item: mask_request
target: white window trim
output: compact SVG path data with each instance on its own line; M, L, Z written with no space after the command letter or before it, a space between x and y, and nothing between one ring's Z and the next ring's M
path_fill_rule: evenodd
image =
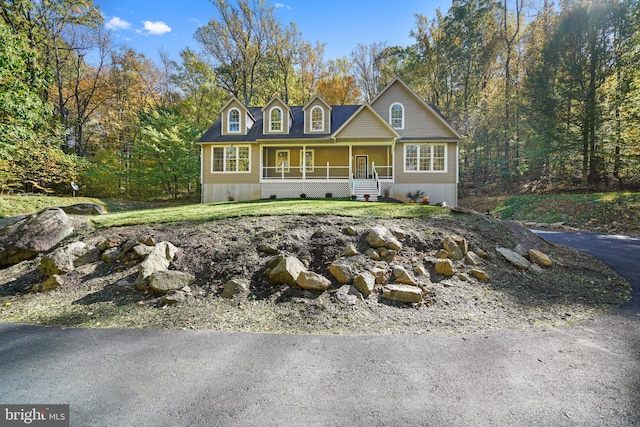
M312 107L309 114L310 120L310 128L309 128L311 132L324 132L325 130L325 115L324 108L320 107L322 106L317 106ZM314 121L313 118L313 111L317 109L319 109L321 113L321 128L319 129L314 129L313 126Z
M270 133L280 133L284 132L284 116L283 109L277 106L273 106L269 111L269 124L268 128ZM277 110L276 109L280 111L280 130L274 130L272 126L273 125L272 118L272 114L273 110Z
M409 143L404 145L403 152L403 171L406 173L448 173L448 152L446 143L424 143L420 144L416 143ZM424 148L422 147L428 146L431 152L430 161L430 170L407 170L407 148L411 146L417 146L417 167L420 168L420 151ZM434 159L433 155L435 146L444 146L444 170L433 170Z
M287 153L287 163L284 167L284 172L289 174L290 170L290 166L291 161L290 150L288 149L276 149L275 152L275 169L276 173L282 173L282 169L277 163L279 155L279 153L283 153L281 152Z
M301 172L303 168L303 164L304 154L307 152L311 153L311 164L307 164L305 165L306 169L306 172L314 172L315 164L315 150L313 149L307 149L305 150L301 149L300 152L300 170Z
M395 129L399 129L401 130L405 128L405 110L404 105L398 102L395 102L390 105L389 110L389 124ZM392 111L394 106L396 106L396 105L401 107L402 115L402 122L400 127L397 127L393 126L393 122Z
M228 145L220 145L212 146L211 151L211 165L210 169L212 174L246 173L251 173L251 145L240 145L230 144ZM226 171L227 163L227 149L232 146L237 149L236 152L236 171ZM214 171L214 148L223 148L223 171ZM239 156L239 148L248 148L248 171L242 171L238 170L240 164L238 154Z
M241 122L242 122L240 110L238 108L234 107L229 110L227 114L227 132L230 133L240 133L242 129ZM231 130L231 121L230 116L232 111L237 111L238 113L238 130Z

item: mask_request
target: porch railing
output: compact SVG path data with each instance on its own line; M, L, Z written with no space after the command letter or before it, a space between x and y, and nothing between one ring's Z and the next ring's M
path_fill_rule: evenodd
M300 166L291 166L287 167L273 166L264 166L262 169L262 180L279 180L292 179L296 180L305 179L324 179L328 180L335 179L349 179L350 175L350 166L345 165L331 166L329 162L325 166L307 166L306 169Z
M378 175L375 164L372 160L372 177L375 183L376 189L376 195L379 196L381 195L381 191L380 186Z

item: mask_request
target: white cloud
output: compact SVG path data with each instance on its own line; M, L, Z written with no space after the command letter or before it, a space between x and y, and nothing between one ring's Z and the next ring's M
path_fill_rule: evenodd
M289 6L282 3L275 3L275 5L276 9L281 8L285 8L289 10L291 10L293 9Z
M109 29L110 30L125 30L130 28L132 24L128 22L119 18L120 17L113 17L105 24L105 28Z
M170 27L162 21L153 22L151 21L143 21L144 27L145 28L135 31L142 34L151 35L160 35L173 31Z

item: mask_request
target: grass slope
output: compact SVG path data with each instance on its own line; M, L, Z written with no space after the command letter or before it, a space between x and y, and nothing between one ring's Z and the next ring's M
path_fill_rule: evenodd
M94 203L100 205L106 212L107 208L107 203L100 199L84 197L62 197L39 195L5 195L0 198L0 218L4 218L34 213L43 209L55 206L66 206L81 203Z

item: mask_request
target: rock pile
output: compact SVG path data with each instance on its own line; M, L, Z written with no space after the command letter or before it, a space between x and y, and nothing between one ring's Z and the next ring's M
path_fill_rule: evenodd
M195 278L192 274L168 269L179 249L171 243L166 241L156 243L154 237L146 234L134 239L123 241L116 237L110 237L93 246L81 241L75 241L60 247L43 256L40 261L40 270L44 278L43 284L34 286L34 291L45 291L56 288L64 284L64 275L82 266L100 261L106 263L138 263L138 275L135 282L135 288L144 291L150 290L166 296L161 300L161 304L170 304L182 301L190 291L189 286L195 282ZM130 284L118 282L122 286Z
M443 276L453 276L458 272L467 280L471 280L464 272L469 266L473 267L468 274L480 281L489 281L488 274L477 266L483 263L481 256L469 250L468 242L464 239L456 236L446 236L442 242L442 248L434 255L423 255L422 259L412 261L412 270L400 263L402 250L409 233L399 229L389 229L383 226L377 225L360 234L352 228L343 230L344 235L356 237L361 245L360 249L350 242L332 263L328 265L326 277L309 269L309 262L305 263L294 255L281 253L269 259L264 276L272 286L286 286L307 290L323 292L333 287L336 299L350 305L357 303L358 299L365 299L373 296L401 303L425 303L429 298L432 274ZM257 249L264 254L269 253L261 246ZM485 256L485 251L479 251Z

